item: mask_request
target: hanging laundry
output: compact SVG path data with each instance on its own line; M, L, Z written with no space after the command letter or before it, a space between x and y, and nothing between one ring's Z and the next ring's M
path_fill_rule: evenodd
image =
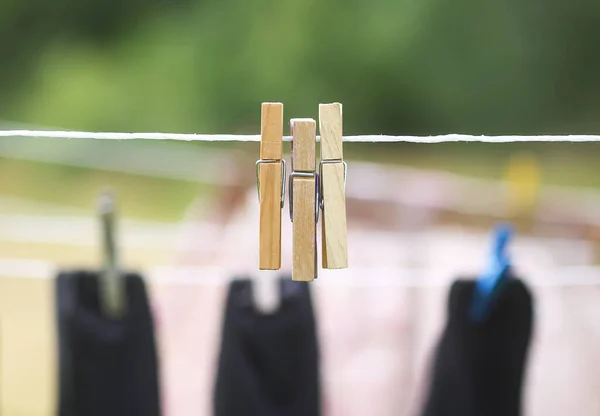
M102 310L99 293L99 273L81 271L72 273L60 273L56 281L56 290L58 313L59 349L59 416L107 416L129 416L134 415L159 416L161 412L159 392L158 369L153 320L143 279L139 275L129 274L122 276L125 292L126 310L123 316L116 319L106 316Z
M214 416L221 416L279 415L292 416L319 416L321 412L321 401L319 367L319 354L314 313L309 288L305 282L292 282L289 276L280 280L281 301L278 310L270 314L262 314L254 305L251 281L246 279L234 280L230 284L222 330L221 347L214 393Z
M430 382L422 416L517 416L521 415L523 381L527 357L532 331L533 309L531 292L521 280L514 278L504 280L486 319L482 322L472 321L470 312L476 283L472 280L458 280L452 286L449 298L447 323L435 352Z

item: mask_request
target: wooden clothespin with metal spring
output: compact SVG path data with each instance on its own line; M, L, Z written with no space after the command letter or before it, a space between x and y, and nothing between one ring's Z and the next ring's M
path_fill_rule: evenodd
M98 209L101 220L103 235L103 241L102 248L104 263L104 269L100 278L101 302L103 308L106 314L113 318L117 318L123 315L125 311L125 301L123 280L121 278L118 261L117 249L115 241L115 218L116 214L115 203L115 198L111 191L100 194Z
M261 135L260 158L256 163L257 186L260 207L259 252L259 270L279 270L281 266L281 211L284 205L285 195L284 179L286 174L286 168L285 161L282 156L283 122L283 103L263 103L261 109Z
M292 281L312 281L317 278L318 270L317 259L316 226L319 215L319 176L316 170L315 154L316 150L316 122L312 119L291 119L290 126L292 141L292 172L289 178L289 200L290 218L293 224L293 256Z
M322 211L322 266L326 269L339 269L348 268L346 203L345 193L347 170L347 165L343 158L342 115L342 105L337 103L319 105L319 126L321 143L320 144L321 160L319 164L319 176L321 188L320 195L320 207Z

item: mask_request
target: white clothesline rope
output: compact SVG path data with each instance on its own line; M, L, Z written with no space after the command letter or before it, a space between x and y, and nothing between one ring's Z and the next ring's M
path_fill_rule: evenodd
M337 286L375 288L379 287L422 288L443 288L449 286L456 276L464 275L451 270L443 271L435 271L417 268L378 268L358 268L338 270L319 270L319 277L310 285L321 286ZM273 276L290 276L289 272L270 271L268 272L253 270L249 273L239 273L224 267L214 266L155 266L144 269L142 273L150 283L162 285L212 286L228 284L234 278L264 279L266 272L271 274L270 282L274 281ZM581 267L557 267L551 271L543 270L533 278L525 276L524 280L532 287L540 288L555 287L575 287L600 286L600 268L593 266ZM29 279L37 279L44 280L53 279L61 269L55 264L45 260L0 258L0 278Z
M425 268L413 267L385 268L371 267L355 267L349 269L331 270L323 269L319 271L319 277L310 284L316 286L335 286L377 288L443 288L449 286L459 276L466 276L456 271L437 271ZM265 273L269 273L272 281L274 276L291 278L291 271L265 271L253 270L249 273L234 273L226 268L215 266L175 267L157 267L149 268L145 272L150 282L157 284L171 284L198 286L227 284L234 278L249 278L256 282L264 279ZM573 267L563 266L551 271L543 270L544 278L525 276L521 278L531 286L539 288L550 287L567 287L600 286L600 268L593 266Z
M0 130L0 137L60 138L67 139L90 139L123 140L135 139L154 140L203 141L224 142L260 142L260 135L207 134L152 133L128 133L106 132L63 131L37 130ZM425 143L460 142L483 142L494 143L517 142L589 142L600 141L600 135L559 135L555 136L547 135L521 136L517 135L505 136L480 136L456 134L434 136L406 136L366 135L344 136L344 142L402 142ZM291 141L291 136L284 136L283 141ZM316 140L320 140L319 135Z

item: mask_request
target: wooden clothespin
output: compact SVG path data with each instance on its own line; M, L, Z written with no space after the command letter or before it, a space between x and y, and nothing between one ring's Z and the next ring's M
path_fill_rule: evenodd
M263 103L261 109L261 135L260 158L256 163L257 184L260 207L259 254L259 270L278 270L281 266L281 211L283 207L285 194L284 181L286 173L285 161L282 157L283 115L283 103Z
M101 300L102 306L106 314L114 318L122 316L125 309L125 297L123 283L120 273L119 267L115 234L115 224L116 208L115 198L112 192L106 191L101 194L98 203L98 209L101 220L103 232L103 243L102 247L104 262L104 269L100 279L101 291Z
M318 221L319 211L318 198L319 190L318 175L316 171L316 122L312 119L291 119L290 126L292 138L292 172L289 178L289 196L290 218L293 224L293 256L292 281L313 281L317 276L318 269L317 264L316 225Z
M323 212L322 219L322 267L328 269L339 269L348 268L346 203L345 192L347 165L343 158L342 121L342 105L337 103L319 105L319 120L321 159L319 166L319 177L321 186L320 203Z

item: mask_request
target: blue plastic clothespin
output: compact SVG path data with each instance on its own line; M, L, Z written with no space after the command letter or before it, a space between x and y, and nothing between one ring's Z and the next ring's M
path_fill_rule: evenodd
M493 244L487 268L476 282L473 305L471 311L472 319L477 322L483 321L487 315L488 310L491 303L494 299L496 290L510 264L510 260L506 248L513 234L513 228L508 224L500 224L495 228L493 236Z

